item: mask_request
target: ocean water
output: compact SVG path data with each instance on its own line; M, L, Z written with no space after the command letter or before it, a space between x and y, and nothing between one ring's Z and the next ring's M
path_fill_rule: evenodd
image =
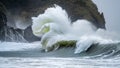
M96 54L98 55L95 55L91 54L95 52L84 52L87 53L87 54L83 56L79 54L74 54L74 48L70 47L62 48L58 50L50 52L44 52L40 47L39 42L29 43L23 43L7 42L2 43L4 42L2 42L0 46L0 68L89 68L87 67L92 68L119 68L120 66L120 55L119 51L112 53L114 52L105 53L105 51L103 55L103 53ZM90 53L91 55L91 56L89 55ZM93 48L92 50L94 50ZM99 49L98 51L100 51ZM8 45L9 44L11 45ZM114 47L113 48L114 50Z
M32 17L32 30L34 35L42 38L40 39L42 40L30 43L20 42L19 43L15 42L0 42L0 68L89 68L119 68L120 66L120 39L119 34L102 29L98 29L90 22L86 20L83 20L79 19L74 22L71 22L70 18L68 16L67 12L61 7L57 5L53 6L55 7L50 7L47 9L46 9L44 13L39 15L36 17ZM72 40L76 41L73 47L68 46L70 45L64 46L59 45L64 42L69 44Z
M68 16L67 12L59 6L55 4L55 5L56 6L47 8L43 14L40 14L36 17L32 17L32 23L33 21L32 28L33 34L36 36L41 37L41 42L40 42L42 46L42 47L46 52L51 50L55 50L59 48L60 46L60 44L56 45L58 42L64 43L60 41L70 41L75 40L76 42L75 47L76 45L76 48L74 52L75 53L80 53L87 50L92 44L98 44L102 45L111 44L116 44L120 43L119 38L120 40L119 34L114 33L116 34L110 32L103 29L97 29L96 26L95 26L90 22L86 20L80 19L76 20L75 22L71 22L71 20Z
M35 58L25 58L11 57L7 58L3 57L0 57L0 62L1 60L0 65L1 63L0 68L89 68L87 67L92 68L119 68L120 66L120 60L114 59L116 60L110 59L89 59L73 58L49 58L51 57L47 58L39 58L41 57L37 58L39 57Z

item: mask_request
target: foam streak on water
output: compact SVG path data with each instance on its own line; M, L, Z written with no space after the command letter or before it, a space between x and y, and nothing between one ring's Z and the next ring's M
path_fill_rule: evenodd
M85 20L78 20L72 23L68 16L66 11L61 8L60 6L56 5L53 7L46 9L44 13L39 15L38 17L33 17L33 22L32 26L33 34L39 37L43 36L42 37L41 41L30 43L26 43L6 42L0 42L0 68L89 68L87 67L94 68L120 68L120 44L119 37L116 35L118 34L109 34L112 33L102 29L98 29L98 31L95 26L92 25L89 21ZM54 48L56 49L59 48L59 44L55 45L55 48L54 45L54 44L60 41L70 41L73 40L77 41L75 45L77 47L64 47L54 51ZM49 51L49 48L52 48L53 46L53 51L47 52L44 51Z
M29 68L89 68L87 67L92 68L119 68L120 66L119 60L103 59L105 60L101 59L102 60L94 59L88 59L72 58L49 58L51 57L43 58L13 58L15 59L11 58L6 58L0 57L0 62L1 60L0 65L1 63L0 68L22 68L20 67ZM2 60L3 59L5 60Z
M101 53L97 55L93 55L92 54L94 53L94 49L93 50L91 54L91 55L93 56L89 56L89 54L91 53L87 52L86 56L83 57L82 58L80 53L79 55L73 54L74 50L73 48L67 48L59 49L59 50L46 53L41 51L40 48L42 46L38 46L40 45L39 42L29 43L23 43L7 42L1 42L0 49L0 68L22 68L20 67L27 68L34 68L32 67L37 68L89 68L87 67L94 68L119 68L120 66L120 60L119 56L120 58L120 52L114 59L112 56L113 56L112 54L114 51L110 54L106 54L107 50L105 49L106 51L101 54ZM103 49L98 46L94 47L98 50L95 50L96 51L102 51L99 49ZM110 56L109 55L111 55L111 56L112 57L108 59L104 59L104 57ZM115 48L113 47L115 46L111 47L111 48ZM109 48L108 50L110 50ZM84 55L83 53L82 55Z
M23 43L9 42L0 42L0 51L23 51L24 50L38 48L36 47L40 48L41 46L38 42L28 43Z

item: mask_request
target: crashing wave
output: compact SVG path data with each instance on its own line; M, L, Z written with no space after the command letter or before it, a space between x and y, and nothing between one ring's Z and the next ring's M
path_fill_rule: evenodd
M114 43L112 42L117 43L119 43L119 41L113 41L112 39L108 39L107 37L102 38L98 33L101 31L98 30L96 31L97 28L92 24L89 21L85 20L80 20L80 19L74 22L71 22L70 18L68 16L67 12L59 6L57 5L54 6L56 7L51 7L47 9L46 9L44 13L39 15L38 17L32 17L33 22L32 26L33 34L36 36L40 37L42 36L41 40L42 48L45 49L46 52L51 50L55 50L62 46L70 46L72 45L76 47L74 54L75 53L80 53L87 50L92 46L90 45L97 44L103 44Z

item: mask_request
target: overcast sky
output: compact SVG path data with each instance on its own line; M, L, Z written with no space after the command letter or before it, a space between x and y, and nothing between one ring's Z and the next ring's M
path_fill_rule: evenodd
M100 12L103 12L105 17L107 30L117 31L118 33L118 30L120 34L120 0L93 0L94 3L98 5L97 6Z

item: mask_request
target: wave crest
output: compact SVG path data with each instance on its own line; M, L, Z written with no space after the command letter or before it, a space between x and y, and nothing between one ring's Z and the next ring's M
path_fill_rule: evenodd
M120 42L115 40L113 41L112 39L108 39L108 37L101 37L104 35L99 34L100 32L100 30L96 30L98 29L90 22L86 20L80 20L80 19L74 22L71 22L70 18L68 16L67 12L59 6L57 5L54 6L56 7L51 7L47 9L46 9L44 13L39 15L38 17L34 17L32 18L33 22L32 28L33 32L33 34L39 37L41 37L41 35L43 35L41 41L42 46L45 51L55 50L64 45L60 45L63 44L66 46L66 45L70 46L72 43L72 45L76 47L74 54L75 53L80 53L84 51L86 51L94 44L100 44L98 45L109 44L118 43ZM105 31L102 29L101 29L101 30ZM74 43L73 41L74 39ZM71 44L69 44L70 42ZM71 24L72 23L74 24Z

